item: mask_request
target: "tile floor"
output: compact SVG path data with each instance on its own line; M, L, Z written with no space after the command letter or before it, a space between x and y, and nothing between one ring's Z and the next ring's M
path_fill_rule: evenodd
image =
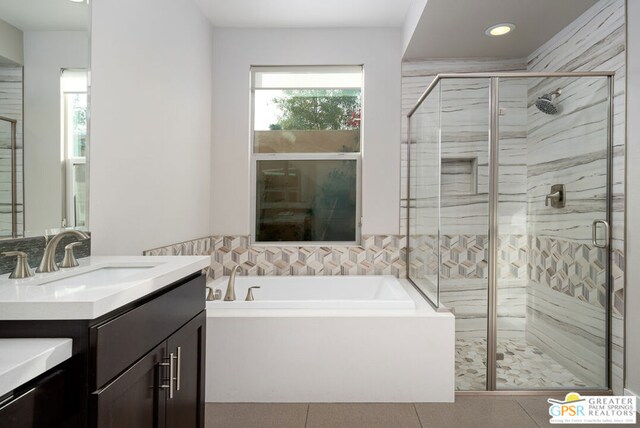
M458 396L455 403L417 403L385 404L355 403L343 404L315 403L271 404L259 403L207 404L205 428L433 428L527 428L550 427L546 396L495 397L480 397ZM606 427L639 427L640 423L633 425L602 425ZM571 425L578 427L595 428L601 425Z
M524 339L502 339L498 341L498 353L504 354L504 359L497 362L497 383L500 388L509 389L542 389L565 388L582 388L588 385L550 357L534 346L527 344ZM463 391L476 391L485 389L486 367L486 339L456 338L456 390Z

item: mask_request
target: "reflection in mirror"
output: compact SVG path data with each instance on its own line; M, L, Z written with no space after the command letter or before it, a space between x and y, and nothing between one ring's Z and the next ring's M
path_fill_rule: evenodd
M0 239L40 235L53 232L58 228L71 227L84 229L88 228L88 177L87 162L88 140L87 135L89 111L88 95L89 45L89 6L87 2L64 0L0 0Z
M63 150L65 155L66 187L63 191L65 202L63 206L66 210L63 220L63 226L72 227L86 227L87 196L86 159L88 99L87 88L87 71L82 69L74 70L67 69L62 71L61 84L61 89L63 109Z

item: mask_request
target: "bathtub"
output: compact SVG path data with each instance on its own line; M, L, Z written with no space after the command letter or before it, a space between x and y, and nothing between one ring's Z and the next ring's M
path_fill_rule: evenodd
M414 309L416 304L397 279L392 276L292 276L284 277L280 276L260 277L238 276L235 280L236 300L231 302L221 300L207 303L207 308L214 309ZM224 297L229 277L222 277L210 284L215 289L220 289ZM250 286L258 286L262 288L253 290L254 301L244 301L247 291Z
M454 398L455 319L452 313L435 311L408 282L391 276L255 277L237 276L236 281L236 302L219 301L207 302L207 322L205 398L207 402L452 402ZM223 277L207 285L226 291L227 277ZM248 286L261 286L254 290L254 301L244 301Z

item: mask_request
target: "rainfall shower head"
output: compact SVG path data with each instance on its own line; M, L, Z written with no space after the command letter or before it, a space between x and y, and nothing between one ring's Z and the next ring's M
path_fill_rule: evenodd
M556 97L557 97L561 94L561 90L557 88L557 90L551 93L542 96L537 99L535 104L538 109L542 112L546 114L553 115L557 114L560 110L554 101Z

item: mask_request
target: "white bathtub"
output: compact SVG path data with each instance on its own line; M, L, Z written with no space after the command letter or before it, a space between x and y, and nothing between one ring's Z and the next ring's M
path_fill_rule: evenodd
M237 276L235 280L236 301L220 301L207 302L207 308L214 309L414 309L416 304L396 278L392 276L281 276L258 277ZM210 284L213 288L221 290L223 297L226 292L228 277L223 277ZM247 291L250 286L260 286L261 288L253 290L254 301L245 301Z
M207 402L449 402L454 400L454 367L455 319L451 313L436 312L407 281L386 276L304 277L251 277L237 276L236 281L236 302L207 301L207 322L205 398ZM254 285L263 287L254 291L254 301L244 302L247 288ZM209 284L225 292L228 278L224 277Z

